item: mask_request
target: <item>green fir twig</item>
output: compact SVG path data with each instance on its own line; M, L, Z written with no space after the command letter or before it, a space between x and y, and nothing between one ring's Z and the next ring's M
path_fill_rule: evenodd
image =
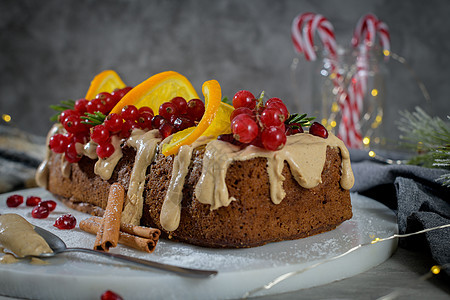
M314 117L307 117L307 113L299 115L301 114L294 113L296 114L291 114L287 120L285 122L286 125L293 124L301 124L302 127L308 127L311 125L311 121L312 121L316 118Z
M102 113L97 111L98 112L92 113L88 113L86 112L84 116L81 116L81 119L85 120L81 122L81 123L94 126L102 124L105 121L106 117L107 116Z
M409 164L418 165L431 168L438 168L450 170L450 123L443 120L438 117L431 117L422 109L417 106L414 112L407 112L409 111L400 112L401 118L398 123L398 127L401 132L400 139L402 145L418 153L408 161ZM450 172L442 176L439 180L444 186L450 186Z

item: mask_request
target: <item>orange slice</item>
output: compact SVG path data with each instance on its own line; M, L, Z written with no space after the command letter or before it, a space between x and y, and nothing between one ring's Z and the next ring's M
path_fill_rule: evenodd
M135 87L122 98L116 106L112 109L111 113L120 113L123 107L127 105L133 105L139 108L143 106L148 106L157 114L162 103L169 101L175 97L180 96L188 100L199 97L192 85L186 77L174 71L167 71L165 72L159 73L149 78Z
M230 127L229 117L234 108L229 105L221 102L221 88L219 84L216 80L205 81L202 87L202 91L205 98L205 113L197 126L188 128L182 131L175 133L169 143L163 145L162 152L165 156L178 153L179 148L184 145L189 145L196 141L201 135L210 135L216 137L220 134L225 133Z
M106 92L111 93L116 89L120 89L126 87L125 83L124 83L116 72L112 70L105 70L95 76L91 83L85 98L89 100L94 99L96 95L102 92Z

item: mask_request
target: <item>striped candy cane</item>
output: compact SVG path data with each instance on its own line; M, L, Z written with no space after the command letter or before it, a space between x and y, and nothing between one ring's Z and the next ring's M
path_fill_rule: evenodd
M339 131L345 139L346 145L352 148L362 148L362 136L360 131L359 122L363 106L363 101L367 91L367 74L369 70L368 65L368 52L375 44L377 33L386 58L387 60L390 49L390 37L387 25L379 20L374 14L367 14L360 19L357 24L352 39L352 47L359 47L359 53L356 64L357 69L350 82L348 89L348 96L347 105L350 109L342 109L342 128L351 127L350 133L345 134L344 129ZM345 124L346 122L351 125Z
M333 26L326 18L321 15L317 15L313 13L305 13L294 18L291 28L291 37L295 48L298 53L303 53L307 61L313 61L317 58L314 47L314 33L317 31L321 40L330 56L336 56L337 50Z

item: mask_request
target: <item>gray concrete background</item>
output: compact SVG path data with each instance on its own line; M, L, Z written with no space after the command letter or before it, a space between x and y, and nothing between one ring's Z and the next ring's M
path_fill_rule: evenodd
M50 125L48 119L52 112L47 106L63 100L84 97L93 75L105 69L115 69L129 85L136 85L151 75L166 70L175 70L187 76L199 92L203 81L214 78L220 82L225 96L231 97L237 90L246 89L258 93L264 89L269 95L284 98L291 110L310 107L310 89L308 85L301 86L300 95L293 95L290 73L290 66L295 54L290 38L290 25L296 15L309 11L325 15L334 25L338 43L348 46L356 21L370 11L390 26L392 51L406 58L411 67L425 84L431 96L432 105L426 104L412 73L403 65L391 60L388 64L389 74L386 121L390 133L395 139L395 124L399 110L412 109L417 105L422 105L432 114L445 118L449 113L449 107L450 28L450 2L445 0L381 1L331 1L258 0L240 1L235 0L221 1L142 1L111 0L107 1L75 0L62 1L54 0L36 1L14 0L1 0L0 5L0 114L9 113L13 118L12 125L40 135L45 135ZM305 70L311 67L301 58Z

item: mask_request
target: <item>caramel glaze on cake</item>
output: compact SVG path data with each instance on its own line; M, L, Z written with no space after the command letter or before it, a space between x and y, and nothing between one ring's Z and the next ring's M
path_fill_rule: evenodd
M175 240L208 247L251 247L277 241L302 238L330 230L352 217L352 211L349 190L354 183L347 150L341 141L331 134L326 140L306 133L289 136L286 146L280 151L272 152L253 147L239 148L223 141L202 139L190 146L183 146L177 156L163 156L159 149L162 143L154 132L143 133L137 130L132 136L113 156L114 163L99 161L92 155L88 145L84 146L84 157L76 164L65 163L62 155L49 152L47 160L43 162L37 173L37 181L69 206L88 213L101 215L106 205L110 184L120 182L128 193L121 221L159 228L165 236ZM99 169L109 169L99 177Z

